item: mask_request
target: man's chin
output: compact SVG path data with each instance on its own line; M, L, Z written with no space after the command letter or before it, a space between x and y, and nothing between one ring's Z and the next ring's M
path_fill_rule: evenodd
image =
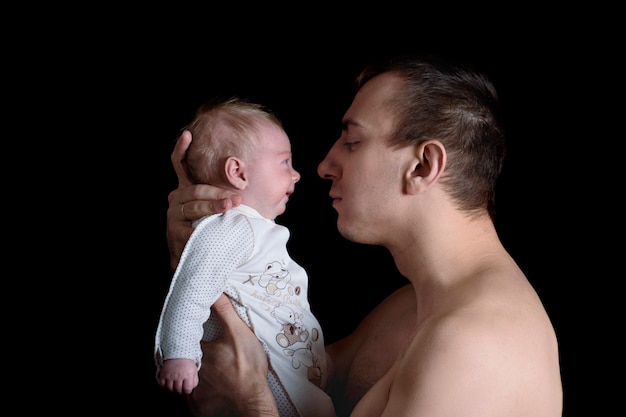
M358 243L355 236L346 225L341 222L341 219L337 219L337 228L340 235L346 239Z

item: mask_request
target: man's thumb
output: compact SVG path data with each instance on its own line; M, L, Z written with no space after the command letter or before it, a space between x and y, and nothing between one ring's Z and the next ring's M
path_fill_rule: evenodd
M229 298L226 294L222 293L213 305L212 308L214 314L220 321L225 329L229 329L232 333L233 328L238 325L242 325L247 328L247 327L236 312Z

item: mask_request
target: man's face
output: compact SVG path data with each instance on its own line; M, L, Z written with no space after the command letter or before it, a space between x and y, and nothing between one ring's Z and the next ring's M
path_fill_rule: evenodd
M340 233L348 239L360 243L383 244L390 230L386 229L389 219L393 217L393 204L403 192L403 172L408 154L406 149L396 150L388 147L387 142L395 123L394 116L386 104L402 86L402 80L396 76L388 73L379 75L366 83L358 92L342 121L342 133L318 167L318 175L323 178L332 180L330 195L333 200L333 207L338 213L337 225Z

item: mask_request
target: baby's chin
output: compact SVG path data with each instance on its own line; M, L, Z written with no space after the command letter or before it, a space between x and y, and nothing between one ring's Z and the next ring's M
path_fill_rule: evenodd
M286 210L286 206L287 205L283 204L282 205L276 208L275 214L272 219L271 217L269 217L273 220L275 220L275 218L283 214Z
M278 210L275 215L274 218L274 219L279 216L283 214L286 210L283 208L282 210Z

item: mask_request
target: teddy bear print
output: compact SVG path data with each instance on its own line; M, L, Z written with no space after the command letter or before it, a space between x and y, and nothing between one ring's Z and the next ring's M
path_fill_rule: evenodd
M274 261L267 264L264 271L259 275L250 275L248 279L243 283L250 283L254 285L253 278L258 278L258 284L265 289L267 293L274 296L279 295L280 291L281 290L286 288L291 279L289 271L278 261Z
M280 346L284 348L292 345L298 342L306 342L309 337L309 333L307 329L305 329L301 319L302 319L302 314L298 314L291 308L283 304L281 304L272 310L271 315L279 324L283 330L276 335L276 340Z
M320 387L325 386L324 377L321 367L318 364L318 360L316 356L312 351L310 342L306 347L294 349L285 349L284 352L287 356L292 356L292 368L297 369L304 365L307 369L307 379L314 384Z

